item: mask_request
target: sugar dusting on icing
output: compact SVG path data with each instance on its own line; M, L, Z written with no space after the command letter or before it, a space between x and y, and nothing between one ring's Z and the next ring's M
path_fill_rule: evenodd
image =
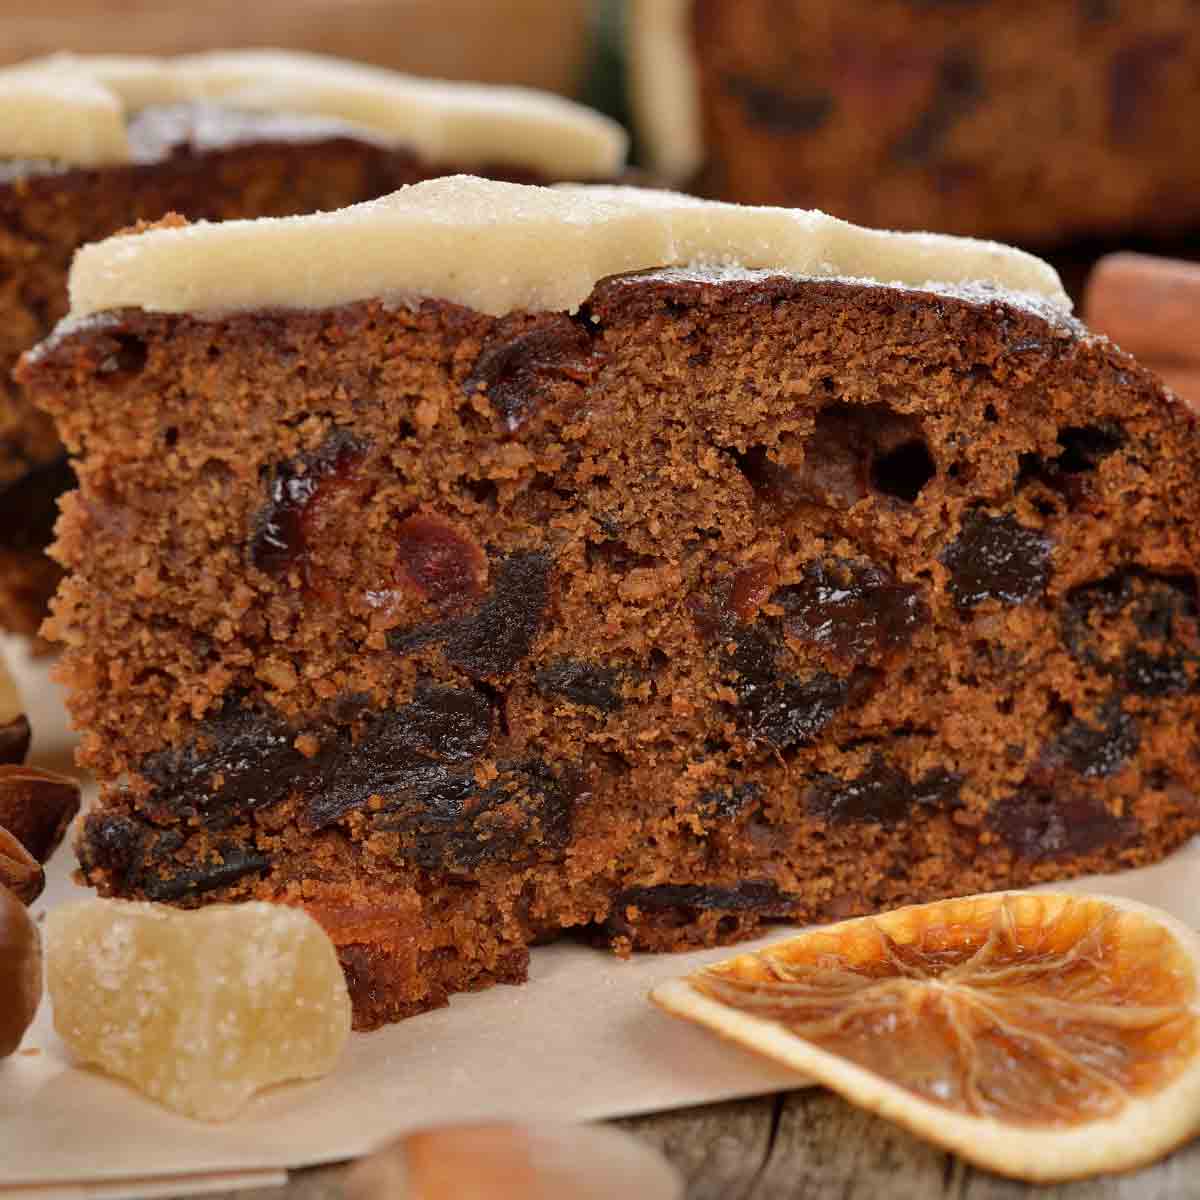
M266 308L317 309L369 298L431 297L448 300L496 317L514 311L575 311L605 276L674 267L766 270L821 278L848 277L911 287L981 285L1069 311L1070 304L1053 269L1032 255L993 243L936 235L891 233L857 227L818 212L729 205L653 190L587 185L541 188L459 176L418 183L378 200L326 214L158 229L87 245L77 253L70 277L71 319L128 306L153 311L210 314Z
M421 79L361 64L296 52L252 50L165 58L57 55L0 70L0 157L55 161L83 167L125 163L132 160L127 118L148 106L209 102L241 110L327 117L384 136L433 161L473 166L488 164L521 166L561 178L609 178L622 169L628 140L616 122L559 97L530 90Z

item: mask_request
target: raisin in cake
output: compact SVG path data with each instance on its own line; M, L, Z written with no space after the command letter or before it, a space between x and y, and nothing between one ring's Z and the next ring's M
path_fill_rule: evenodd
M72 269L72 316L19 369L79 460L80 491L67 498L55 553L69 570L48 626L67 645L63 668L87 763L104 785L78 844L84 877L105 894L187 903L262 897L307 906L338 943L362 1027L438 1004L452 991L523 978L528 944L574 927L626 948L666 949L739 938L773 917L807 921L1154 861L1200 829L1199 441L1194 418L1126 355L1073 322L1053 271L1034 258L987 243L862 230L814 213L718 205L663 193L444 179L333 215L156 230L85 247Z
M1072 236L1106 236L1197 228L1200 219L1200 25L1194 0L687 0L630 0L630 59L635 115L651 161L667 178L742 203L816 205L849 220L1011 239L1042 246Z
M76 246L173 211L192 217L216 219L279 215L333 209L386 194L405 183L462 170L527 181L612 178L622 170L625 136L613 122L566 100L532 92L421 80L316 56L261 51L211 54L169 59L58 56L0 71L0 273L7 283L0 293L0 627L32 634L40 622L59 571L44 555L56 514L56 497L74 482L51 424L12 387L9 376L19 353L45 335L66 311L66 274Z

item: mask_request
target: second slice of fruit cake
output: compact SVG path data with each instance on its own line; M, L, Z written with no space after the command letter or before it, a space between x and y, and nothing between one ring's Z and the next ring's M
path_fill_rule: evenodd
M1149 862L1200 830L1200 635L1197 606L1200 444L1193 417L1127 356L1074 323L1052 270L994 244L860 230L815 213L739 208L620 188L541 189L452 178L333 215L149 231L85 248L73 268L73 315L20 369L79 461L80 491L67 501L56 553L69 570L53 615L86 762L104 786L78 843L84 876L104 893L189 903L257 897L305 905L337 942L362 1028L437 1004L453 991L523 978L530 943L581 926L617 946L667 949L745 936L767 918L821 920L916 901Z

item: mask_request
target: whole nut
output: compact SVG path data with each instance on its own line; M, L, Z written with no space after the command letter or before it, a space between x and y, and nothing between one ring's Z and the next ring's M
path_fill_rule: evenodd
M42 990L42 975L40 935L23 904L6 888L0 886L0 1058L6 1057L16 1050L33 1020L40 1002Z
M658 1152L632 1136L605 1126L482 1124L435 1127L410 1133L355 1165L346 1178L346 1200L611 1200L627 1197L631 1200L680 1200L684 1191L682 1177Z
M31 904L42 892L44 885L44 873L41 866L18 839L0 825L0 886L8 889L26 905Z
M26 766L0 765L0 824L18 839L38 862L45 863L61 841L80 804L80 791L78 783L69 777Z
M16 687L2 660L0 660L0 763L19 763L23 761L29 745L30 731Z
M9 721L0 723L0 763L22 763L29 747L31 733L28 721L24 714L19 714Z

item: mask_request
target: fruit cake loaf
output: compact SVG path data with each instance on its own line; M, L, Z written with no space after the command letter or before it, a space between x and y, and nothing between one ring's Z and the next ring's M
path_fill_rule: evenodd
M1200 25L1195 0L709 0L630 0L630 61L635 117L651 162L668 179L740 203L816 205L849 220L1002 238L1043 246L1074 236L1107 236L1197 228L1200 217L1200 83Z
M317 56L262 51L208 54L170 59L59 56L0 71L0 275L7 281L0 295L0 627L28 633L36 631L59 572L43 553L51 535L58 494L74 482L49 421L23 400L9 379L19 353L46 335L66 310L66 274L76 246L173 211L195 219L270 216L334 209L389 193L403 184L464 169L523 181L612 179L622 170L626 137L613 122L566 100L533 92L422 80Z
M1150 862L1200 830L1200 636L1197 589L1200 442L1194 418L1126 355L1072 321L1054 273L1036 259L988 243L861 230L815 213L738 208L661 193L440 179L334 215L154 230L83 248L72 271L72 315L19 369L79 460L80 492L67 497L55 552L69 571L51 616L86 763L103 783L78 845L83 876L105 894L187 903L262 897L307 906L339 945L361 1028L436 1004L456 990L523 978L528 944L573 927L627 948L667 949L738 938L772 917L807 921Z

